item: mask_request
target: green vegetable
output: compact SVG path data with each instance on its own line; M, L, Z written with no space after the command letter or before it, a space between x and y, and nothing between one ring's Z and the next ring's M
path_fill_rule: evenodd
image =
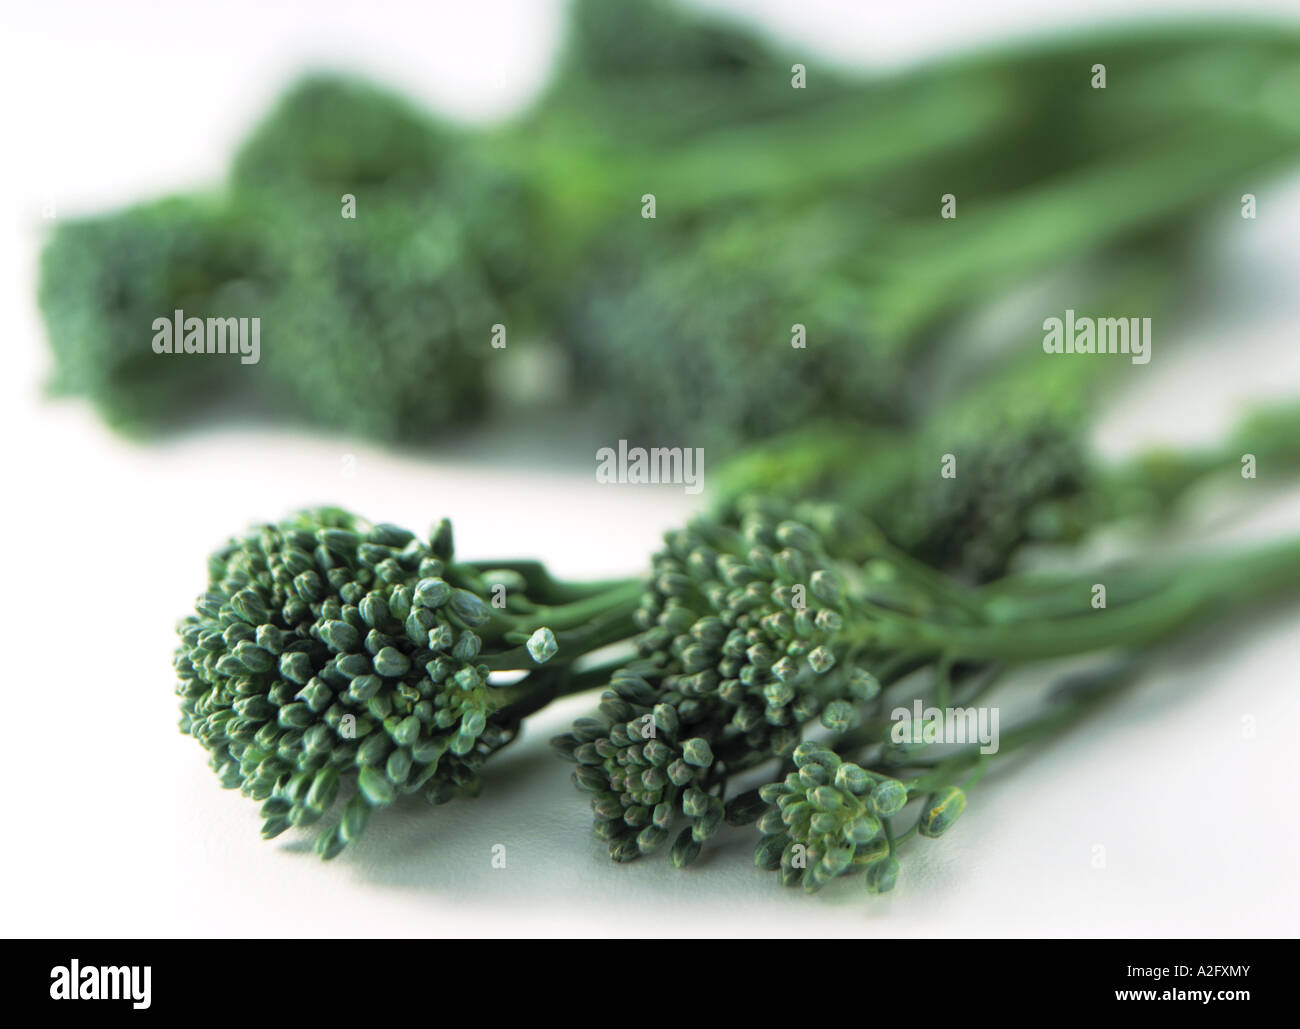
M384 440L424 440L480 419L487 409L492 325L514 321L499 298L517 279L525 216L503 176L472 161L465 131L436 123L396 95L355 80L318 74L296 85L254 132L234 159L231 175L232 202L261 223L274 269L266 309L266 365L283 406L314 422Z
M1279 92L1300 55L1295 33L1261 36L1233 29L1223 50L1223 25L1155 29L1122 38L1112 32L954 60L883 80L861 81L852 97L856 115L811 91L806 96L808 114L853 132L821 131L819 141L797 141L780 118L744 124L729 143L690 161L688 145L634 166L641 182L660 199L656 221L630 222L596 248L563 317L589 387L628 434L655 435L657 442L727 448L835 415L875 426L912 422L938 359L952 360L956 345L936 357L933 332L955 317L1050 269L1111 262L1142 239L1154 259L1172 267L1180 244L1164 232L1208 204L1237 202L1225 184L1278 166L1296 152L1296 126L1279 107ZM1111 76L1110 92L1088 89L1079 71L1105 59ZM957 196L956 220L938 218L940 196ZM792 345L796 324L804 329L803 349Z
M1239 476L1243 454L1252 453L1273 476L1294 477L1300 468L1300 405L1284 402L1251 412L1221 443L1198 450L1155 449L1119 463L1099 460L1087 445L1092 390L1103 380L1082 381L1103 365L1082 366L1036 353L999 370L911 432L863 429L850 423L824 423L768 441L725 464L713 477L715 509L730 514L753 493L794 502L813 499L834 503L872 520L893 544L923 562L977 582L1001 576L1025 543L1073 544L1102 526L1136 520L1157 528L1167 522L1194 487L1213 479ZM942 474L946 456L953 457L953 477Z
M658 145L673 145L725 127L798 112L805 107L806 95L792 89L790 61L745 25L663 0L644 0L635 4L612 4L598 0L577 0L569 6L567 32L555 79L539 106L547 117L562 118L580 110L604 135L624 135ZM818 67L810 87L819 98L844 91L853 77Z
M440 125L401 97L360 80L316 72L295 83L245 141L234 158L230 178L235 192L312 193L337 205L342 193L362 193L375 187L418 196L446 183L464 134Z
M765 836L754 861L813 891L836 877L895 857L891 820L910 799L928 797L915 830L934 837L949 829L966 803L958 779L988 763L977 748L943 760L892 739L881 687L892 692L891 703L908 703L925 689L939 707L978 700L1014 664L1119 648L1142 649L1201 619L1300 583L1300 542L1292 541L1235 554L1199 558L1177 567L1095 569L1046 580L1005 579L981 590L970 589L897 551L874 530L839 510L809 507L806 522L794 521L790 505L754 501L735 522L705 516L668 535L636 615L638 658L609 679L598 720L581 720L553 745L577 764L575 783L592 797L596 834L619 862L655 851L675 831L674 863L690 863L728 814L739 824L756 814L750 793L728 799L728 787L740 773L773 762L784 769L758 798L773 806L757 822ZM1041 720L1010 735L1007 750L1072 723L1100 694L1085 702L1048 710ZM867 879L873 891L889 889L898 873L892 864ZM1109 607L1091 608L1091 585L1111 583ZM806 741L805 734L816 721L833 733L827 745ZM838 751L875 754L873 765L843 764Z
M906 555L850 511L751 498L729 517L701 517L668 535L647 582L562 583L532 561L466 562L456 559L446 521L425 540L389 524L371 525L337 509L320 509L252 530L212 555L208 588L180 627L176 662L183 731L199 739L222 783L262 802L266 837L322 822L317 853L330 859L361 835L371 812L417 791L433 804L478 792L484 762L517 736L523 720L555 698L604 685L598 718L582 718L552 746L575 765L574 782L592 797L596 833L619 862L662 851L678 866L690 865L727 825L758 824L756 864L815 891L839 876L865 871L869 890L889 890L898 877L897 846L910 835L937 837L951 828L992 758L973 747L932 757L916 739L897 739L887 705L923 698L942 708L979 701L1016 664L1119 648L1137 652L1200 620L1300 583L1300 542L1293 541L1171 565L1120 566L1045 577L1007 577L972 588ZM1003 740L1004 753L1066 728L1114 691L1113 684L1069 691ZM621 641L635 644L636 656L591 667L586 656ZM728 794L736 775L765 768L777 773L762 789ZM1092 583L1109 584L1109 607L1092 609ZM922 801L913 827L897 833L893 822ZM819 722L824 743L807 738ZM513 672L510 686L491 678Z
M547 338L570 349L581 394L598 398L617 429L721 449L835 415L875 426L913 423L936 356L936 331L1010 287L1071 262L1106 266L1138 241L1166 266L1178 249L1167 232L1293 159L1300 139L1284 88L1300 56L1296 33L1272 26L1131 27L953 59L885 77L847 73L769 44L747 29L661 4L580 3L556 78L534 108L508 124L481 131L439 123L396 95L348 78L314 74L292 89L239 149L223 196L157 205L55 230L43 265L41 294L63 390L88 394L115 421L147 427L196 398L254 391L263 407L383 439L420 441L464 425L491 410L492 331L502 325L514 347ZM184 301L201 316L261 315L266 368L213 372L213 361L179 359L166 364L148 350L150 323ZM1087 77L1094 62L1107 63L1108 89L1092 90ZM943 194L957 196L957 220L937 217ZM791 88L792 65L807 64L807 89ZM645 193L657 196L656 219L640 218ZM807 349L791 348L795 324L805 328ZM346 196L355 201L356 219L342 217Z
M176 309L201 318L218 313L229 318L256 314L261 298L258 284L265 267L264 245L257 228L212 197L174 197L136 206L114 214L58 222L41 256L38 299L56 364L51 389L59 394L84 395L92 401L107 422L127 432L146 432L191 414L196 406L230 388L256 391L255 369L227 355L158 355L152 349L154 319L171 319Z
M277 286L266 303L263 333L263 363L285 410L299 413L311 422L381 440L424 440L479 420L488 408L487 367L491 357L491 326L504 317L482 269L466 258L466 243L453 214L422 196L405 198L375 191L362 195L363 214L354 221L339 218L337 202L321 204L312 210L288 197L266 217L277 241L269 247L278 269Z
M586 687L589 674L562 676L574 659L628 634L636 583L576 587L556 582L534 563L501 570L455 560L449 526L443 521L427 542L393 525L370 525L338 509L322 509L253 530L215 553L209 562L209 587L177 629L182 641L174 659L182 710L181 729L202 743L222 784L263 803L265 837L327 819L316 840L321 857L333 857L362 834L370 809L389 806L404 794L419 793L432 804L478 792L482 763L518 736L522 719L561 694ZM524 672L511 686L492 682L494 672Z

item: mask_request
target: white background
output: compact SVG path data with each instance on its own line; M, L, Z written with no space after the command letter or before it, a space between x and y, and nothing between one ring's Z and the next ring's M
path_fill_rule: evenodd
M696 504L678 490L595 486L592 451L497 432L398 457L349 439L237 425L140 445L112 437L81 402L42 399L48 362L33 297L42 203L53 199L60 217L218 180L233 144L279 88L305 63L363 69L456 116L486 121L516 111L543 82L560 35L560 3L311 3L28 4L7 13L2 69L7 127L0 283L4 341L3 679L0 928L6 935L93 936L607 934L630 935L1294 935L1300 922L1295 774L1300 637L1295 604L1200 635L1088 728L982 786L950 836L912 848L895 894L872 900L851 880L809 899L749 867L750 836L741 833L688 873L654 860L613 867L589 832L589 809L543 741L586 705L581 698L545 714L493 767L482 799L430 811L419 802L375 817L365 840L333 863L320 864L301 840L260 841L256 805L218 787L197 744L177 732L170 663L173 624L202 586L207 551L246 523L326 500L418 529L448 513L466 556L537 554L567 577L636 572L662 532ZM1215 269L1225 297L1193 313L1176 348L1156 339L1153 360L1113 404L1097 436L1107 453L1126 452L1147 441L1212 439L1244 399L1294 392L1299 382L1300 179L1262 187L1260 220L1242 223L1228 197ZM886 66L1048 25L1083 24L1133 8L1132 3L838 3L828 0L729 1L816 57ZM1223 519L1236 538L1300 530L1300 498L1261 485L1252 520ZM1300 16L1295 3L1232 5L1245 6ZM507 844L507 868L491 868L491 846ZM1092 867L1096 845L1106 848L1106 868Z

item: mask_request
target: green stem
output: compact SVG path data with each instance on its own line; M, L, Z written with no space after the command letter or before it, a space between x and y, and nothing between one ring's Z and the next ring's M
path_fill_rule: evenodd
M972 659L1031 660L1066 656L1115 647L1128 647L1151 643L1215 609L1226 610L1300 582L1300 539L1192 564L1172 575L1165 589L1139 600L1087 614L976 627L943 625L899 615L872 623L875 643L889 649L929 649L934 653ZM1082 598L1088 598L1092 582L1081 579L1060 588Z
M530 613L525 621L532 628L546 626L557 632L561 630L585 625L608 614L630 616L636 609L645 590L645 583L641 580L625 580L603 590L567 604L551 606L540 606Z
M625 585L629 580L623 579L588 582L576 582L555 578L541 561L530 559L501 560L461 562L480 573L496 570L510 571L522 576L528 587L528 600L553 605L563 605L593 597Z
M556 699L581 693L607 685L612 674L626 663L621 660L614 660L577 671L570 668L553 671L549 669L532 673L519 682L510 686L493 688L493 696L501 701L498 711L505 720L521 719L540 710Z
M566 663L596 648L632 636L636 628L632 618L644 590L641 580L623 580L606 587L603 591L566 604L553 606L537 605L524 612L492 610L490 622L479 631L483 638L521 644L536 630L543 627L551 629L560 648L559 663ZM532 667L535 662L525 646L519 645L507 650L483 656L482 661L490 670L499 671Z
M910 793L929 793L948 785L966 769L975 766L975 774L962 786L964 790L977 784L995 758L1000 758L1066 729L1100 706L1135 678L1136 668L1130 665L1110 677L1102 684L1093 688L1082 700L1060 705L1021 725L1001 737L996 754L984 754L977 743L944 759L925 775L906 781Z
M575 629L554 633L559 652L551 659L558 666L567 665L587 654L608 645L628 639L637 631L631 617L636 608L636 601L625 596L619 601L610 603ZM536 663L525 646L521 645L505 651L483 657L480 661L492 671L502 671L531 667Z

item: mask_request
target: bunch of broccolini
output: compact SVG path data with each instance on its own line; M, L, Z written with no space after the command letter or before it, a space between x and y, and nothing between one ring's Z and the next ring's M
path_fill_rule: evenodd
M772 123L744 124L729 133L729 179L719 186L704 173L725 151L699 145L700 161L691 161L691 141L640 164L641 179L655 182L659 214L650 229L609 233L580 276L595 288L568 292L563 334L577 350L583 373L626 431L669 441L731 447L836 414L871 425L907 424L927 405L937 329L1003 290L1064 264L1109 263L1137 248L1158 263L1173 264L1179 244L1164 232L1212 202L1235 206L1238 194L1224 191L1248 167L1262 172L1295 152L1296 128L1278 105L1278 88L1300 53L1294 33L1250 41L1250 32L1233 31L1232 56L1224 58L1222 26L1105 34L934 65L894 78L858 82L856 90L807 91L807 115L818 118L816 141L778 147ZM1110 93L1081 87L1070 75L1103 59L1112 75ZM1211 96L1198 87L1194 69L1220 59L1233 70ZM955 196L957 218L939 218L940 197ZM926 113L926 104L962 115L943 120Z
M484 761L518 736L522 720L557 697L604 686L599 717L581 719L553 746L576 764L575 783L590 794L597 834L620 862L667 849L676 865L689 865L724 824L759 823L756 863L814 891L839 875L861 871L874 892L890 889L898 876L897 847L910 835L938 836L955 820L992 758L975 748L938 754L893 736L886 706L923 698L943 707L984 698L1007 670L1021 663L1114 649L1139 652L1196 621L1300 582L1300 544L1292 542L1174 565L1123 566L1048 577L1004 576L977 588L918 560L889 542L872 523L844 507L750 496L667 534L646 581L563 584L534 561L460 561L445 520L425 540L392 525L371 525L337 509L316 510L252 530L212 555L208 588L178 629L177 671L183 730L202 742L222 783L262 802L266 837L324 820L316 850L331 858L361 834L371 811L417 791L432 803L477 793ZM1055 699L1004 738L1003 754L1069 726L1112 692L1104 684ZM634 643L636 656L593 667L589 655L619 641ZM1108 583L1110 605L1091 609L1091 585ZM773 778L759 789L736 788L766 772ZM896 823L911 809L916 819L908 829Z
M596 832L619 862L653 853L669 843L674 864L688 865L724 823L759 822L755 863L813 891L844 873L865 872L869 890L888 891L898 878L897 847L907 835L938 836L962 813L967 789L993 759L975 747L931 758L919 739L898 742L885 703L908 705L923 695L942 708L983 698L1007 667L1023 662L1153 644L1201 617L1300 582L1300 544L1294 541L1254 551L1192 561L1182 567L1120 568L1044 580L1007 579L972 590L895 550L872 528L832 510L811 510L809 521L794 521L787 505L756 504L735 521L705 517L670 535L637 612L639 659L611 678L597 719L582 719L554 745L578 765L573 778L591 797ZM1047 710L1009 735L1004 753L1071 723L1107 692L1094 689ZM742 774L769 764L778 770L770 785L737 793L732 783ZM1111 582L1109 608L1090 609L1091 584ZM904 832L893 821L914 801L920 804L915 824Z

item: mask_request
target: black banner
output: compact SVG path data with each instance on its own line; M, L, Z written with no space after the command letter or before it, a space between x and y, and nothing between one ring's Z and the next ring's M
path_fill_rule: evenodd
M469 940L353 940L27 941L14 948L4 970L5 997L61 1017L113 1022L170 1019L183 1015L254 1018L278 1014L363 1015L426 1008L435 1020L476 1001L495 1014L504 1005L553 1005L560 989L570 997L637 993L629 962L644 963L647 999L654 1007L668 1003L680 975L681 999L692 998L693 1008L713 980L719 1012L730 1017L756 1007L782 977L762 972L776 958L795 975L780 988L795 1017L806 1000L809 1015L828 1013L820 987L836 983L834 1010L849 1010L868 997L873 1011L896 1002L900 1015L922 1008L975 1013L1073 1014L1085 1010L1160 1007L1182 1016L1196 1008L1232 1018L1230 1006L1285 1002L1293 990L1281 942L941 940L787 940L768 941L764 956L747 972L748 949L739 941L677 941L669 951L661 941L626 941L638 955L605 949L594 959L589 951L568 959L555 947L509 955L498 940L490 951ZM699 959L712 973L701 980L691 973L688 956L697 945L709 949ZM718 946L733 948L728 961L718 961Z

